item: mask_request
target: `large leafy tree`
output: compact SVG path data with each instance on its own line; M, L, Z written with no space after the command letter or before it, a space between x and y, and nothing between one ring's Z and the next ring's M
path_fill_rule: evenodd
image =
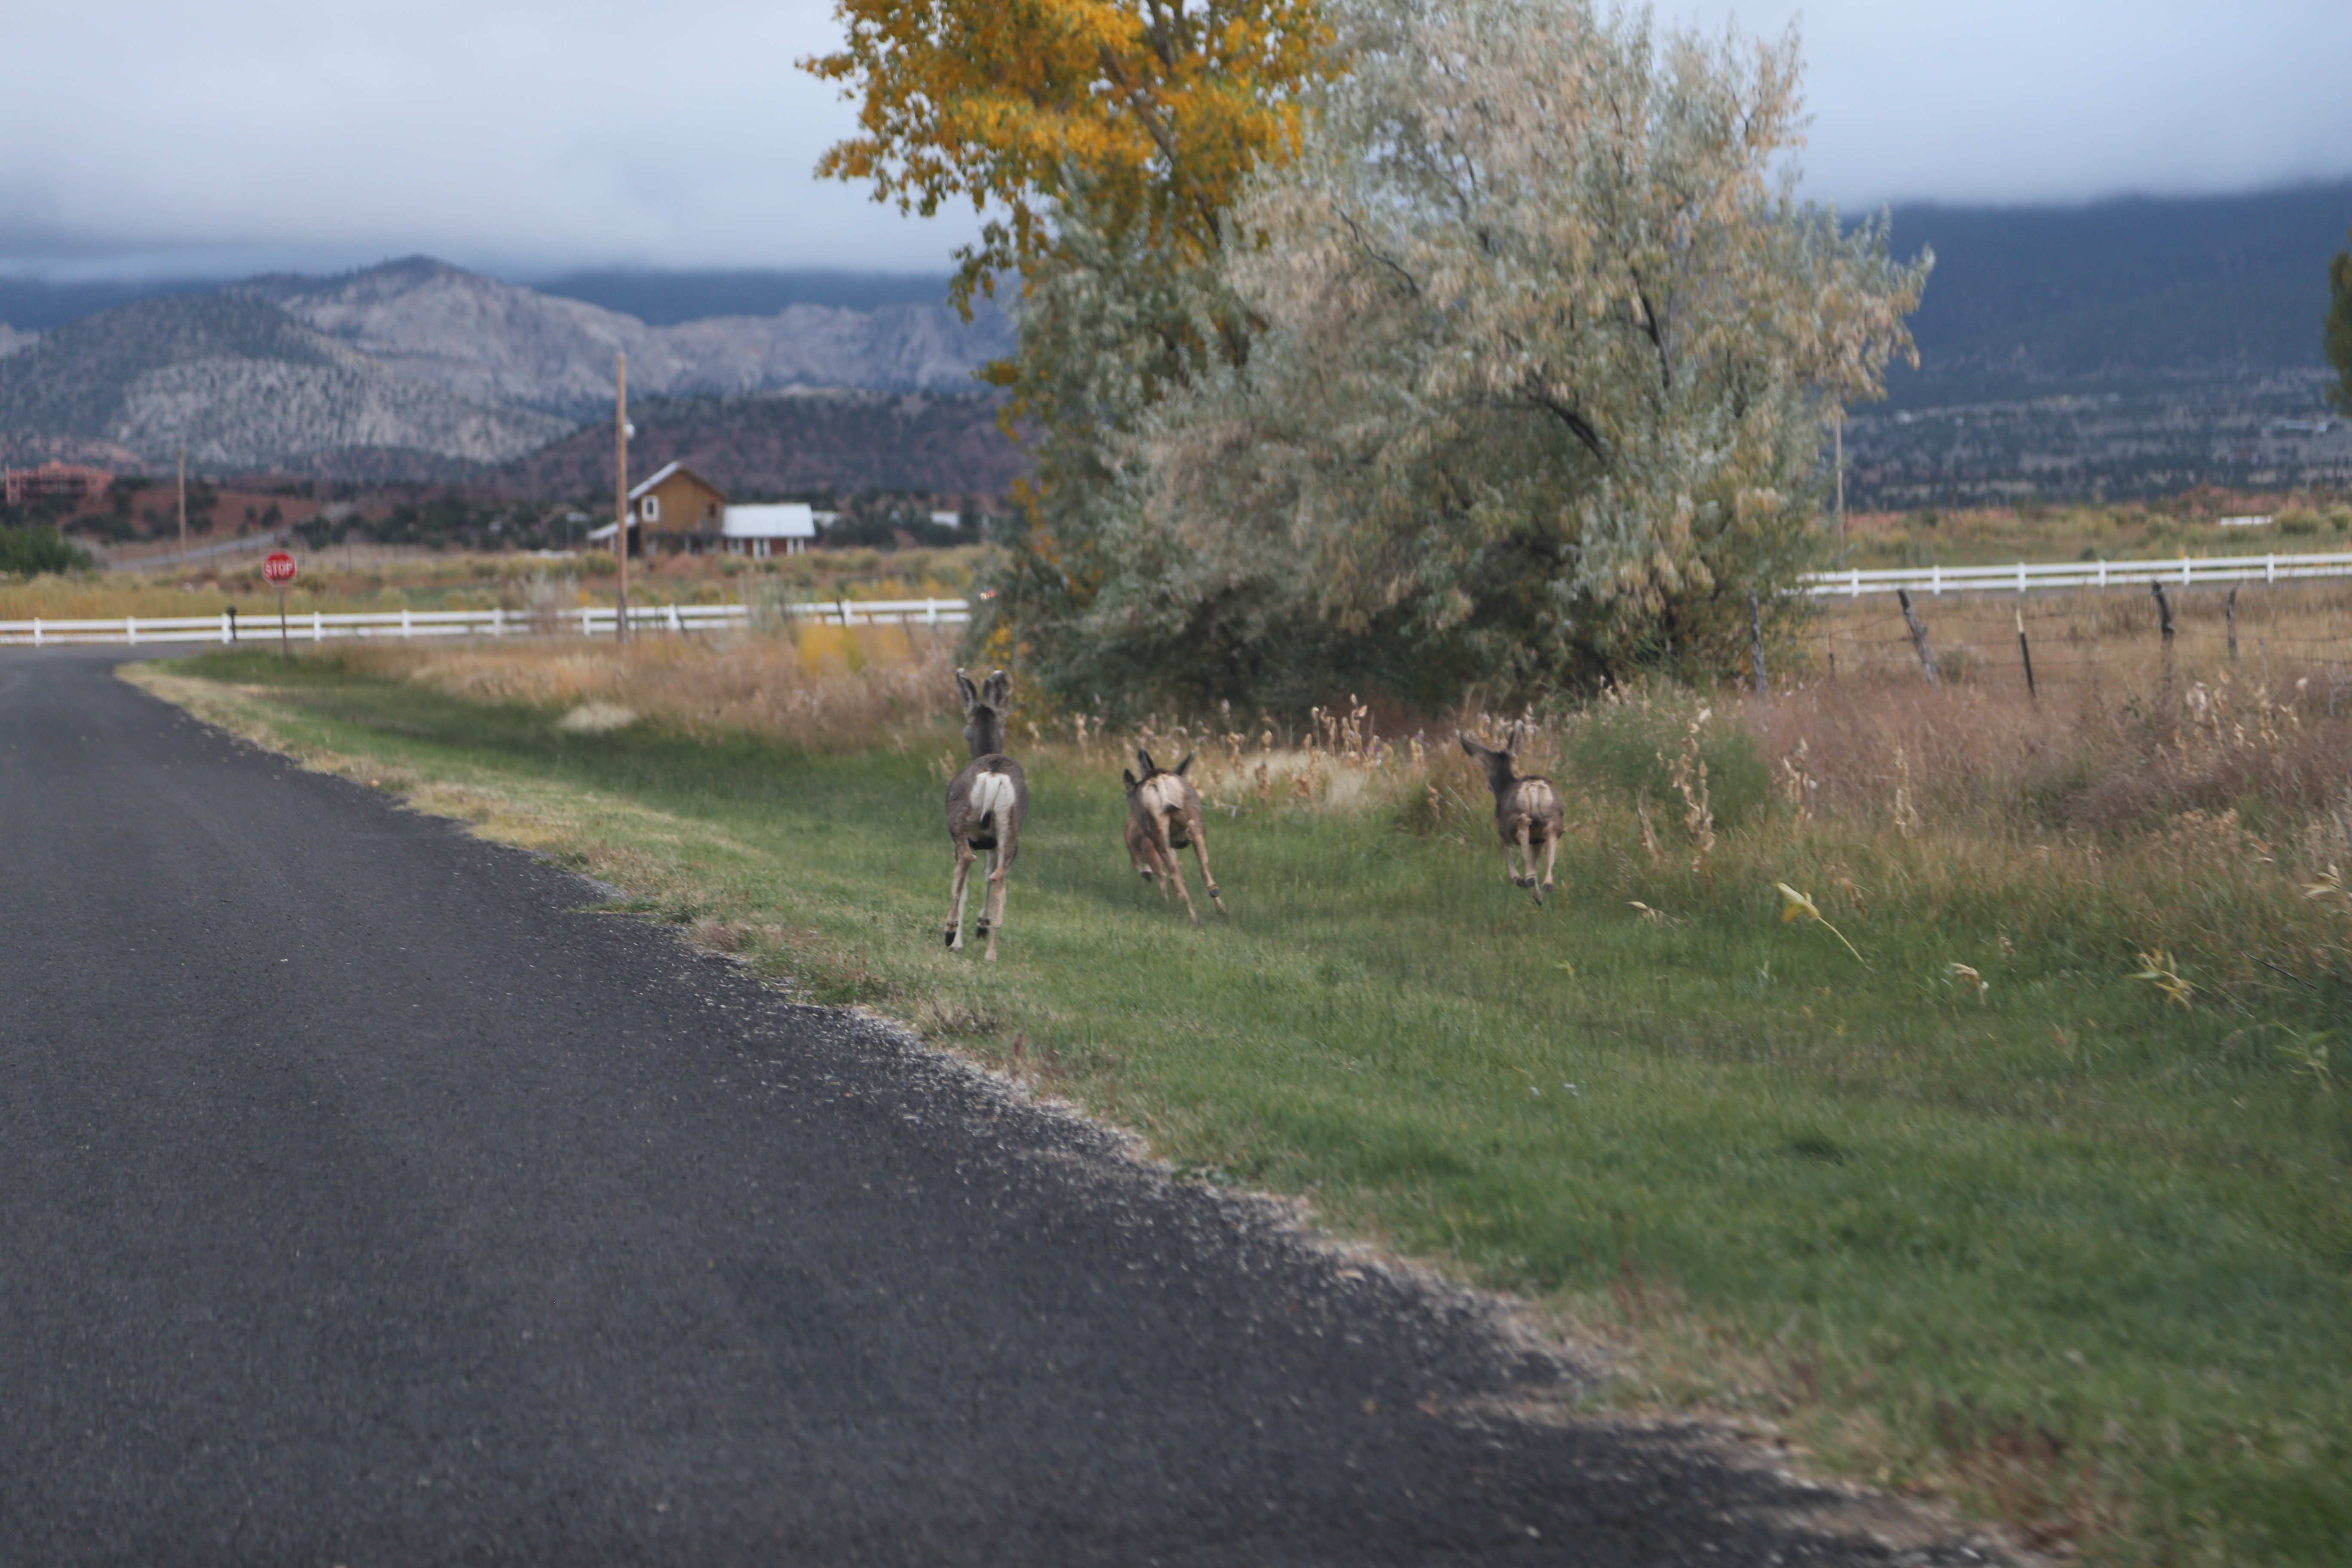
M2352 251L2343 251L2333 258L2330 268L2331 307L2326 321L2325 345L2329 358L2338 374L2338 382L2330 391L2330 400L2336 408L2352 415Z
M964 308L1010 270L1021 275L1023 332L1017 357L987 374L1013 393L1007 421L1033 437L1034 476L1022 492L1024 520L975 634L1034 647L1051 660L1108 574L1100 525L1118 450L1150 405L1211 363L1245 357L1254 323L1234 310L1203 309L1230 234L1227 216L1251 171L1294 151L1301 125L1300 94L1334 63L1320 0L836 0L847 41L841 51L802 62L859 101L860 133L826 153L819 174L870 183L877 196L926 215L958 198L990 215L979 243L961 251L954 297Z
M1734 668L1746 643L1748 592L1774 605L1820 544L1817 494L1822 419L1834 406L1874 394L1929 267L1889 260L1883 225L1853 230L1794 200L1785 158L1801 131L1796 45L1653 34L1646 15L1601 20L1579 0L1365 0L1354 13L1351 74L1328 91L1298 160L1255 180L1240 207L1221 283L1261 328L1247 359L1213 363L1160 409L1126 458L1110 573L1069 647L1088 680L1157 670L1172 697L1219 695L1184 683L1244 673L1186 661L1187 648L1286 647L1424 701L1450 699L1468 677L1529 687L1577 681L1643 663Z

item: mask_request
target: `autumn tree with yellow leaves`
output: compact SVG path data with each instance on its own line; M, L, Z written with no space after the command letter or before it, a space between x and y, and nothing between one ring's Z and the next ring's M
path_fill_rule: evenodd
M1013 393L1007 422L1030 430L1034 476L1021 494L1023 515L979 635L1017 627L1024 642L1048 647L1080 618L1117 564L1101 558L1098 524L1113 479L1111 455L1151 403L1213 361L1245 357L1252 325L1244 313L1202 305L1213 293L1231 210L1252 170L1291 154L1302 130L1301 94L1335 62L1319 0L837 0L845 47L801 63L858 102L859 133L826 152L819 174L871 184L875 196L926 216L961 198L987 216L980 243L961 249L953 298L965 309L1009 273L1020 276L1021 350L987 374Z
M818 163L819 175L870 184L877 198L928 216L960 197L991 216L979 244L961 250L958 293L965 301L1006 270L1033 271L1056 252L1053 209L1080 184L1096 219L1133 243L1197 261L1213 256L1242 182L1256 164L1296 145L1301 89L1328 66L1328 32L1317 0L1213 0L1203 5L1158 0L836 0L845 47L801 64L858 102L859 133L830 149Z

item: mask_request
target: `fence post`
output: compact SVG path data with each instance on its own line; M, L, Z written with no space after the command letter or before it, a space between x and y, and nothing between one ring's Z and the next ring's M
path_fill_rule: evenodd
M1850 598L1858 598L1860 590L1860 568L1853 568L1852 573L1850 593Z
M583 637L591 636L591 618L592 611L590 607L584 606L581 610L582 619L582 634Z
M2238 589L2234 585L2230 589L2225 601L2225 615L2228 630L2228 652L2231 662L2237 663L2239 657L2238 644L2234 616L2234 608Z
M37 647L44 646L42 626L40 619L36 617L33 622L33 645Z
M127 616L125 621L127 639L129 643L133 646L137 645L136 623L135 616Z
M503 605L494 605L492 629L494 637L503 637Z
M1907 590L1897 588L1896 593L1901 609L1928 685L1933 688L1940 683L1929 649L1926 630L1914 610Z
M2161 638L2166 651L2169 653L2175 636L2175 624L2173 615L2161 581L2151 581L2150 586L2159 612Z
M2018 564L2018 590L2021 595L2024 595L2027 590L2027 570L2026 563L2021 561Z
M411 638L412 635L411 611L404 606L401 613L401 635L404 639Z
M846 628L852 625L849 603L845 599L838 602L842 626Z
M322 643L324 635L323 621L323 612L314 608L313 618L313 643Z
M2023 626L2021 605L2016 613L2016 626L2025 680L2029 689L2029 697L2039 700L2031 658L2027 634Z
M1765 695L1768 686L1765 655L1760 619L1760 607L1758 594L1752 590L1748 595L1750 626L1754 693L1759 698Z

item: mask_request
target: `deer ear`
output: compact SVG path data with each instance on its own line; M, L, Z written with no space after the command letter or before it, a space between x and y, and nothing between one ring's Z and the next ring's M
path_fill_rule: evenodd
M1528 732L1524 722L1515 722L1508 734L1504 750L1508 753L1517 753L1524 743Z
M961 668L955 670L955 679L959 695L964 707L969 710L979 700L978 690Z
M1122 775L1125 787L1129 791L1135 790L1139 785L1139 781L1131 770L1122 769Z
M1009 706L1010 679L1004 671L997 670L989 677L984 686L984 694L990 705L1002 710Z
M1177 775L1181 776L1186 773L1193 760L1194 753L1189 751L1172 772Z
M1160 771L1151 758L1146 749L1139 747L1136 753L1147 777Z
M1466 732L1457 731L1457 740L1464 752L1475 759L1480 758L1486 750L1482 744L1475 740Z

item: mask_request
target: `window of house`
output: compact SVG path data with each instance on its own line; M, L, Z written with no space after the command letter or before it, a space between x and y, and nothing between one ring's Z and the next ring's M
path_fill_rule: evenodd
M641 516L646 521L658 521L660 515L659 500L657 496L649 495L642 499Z

